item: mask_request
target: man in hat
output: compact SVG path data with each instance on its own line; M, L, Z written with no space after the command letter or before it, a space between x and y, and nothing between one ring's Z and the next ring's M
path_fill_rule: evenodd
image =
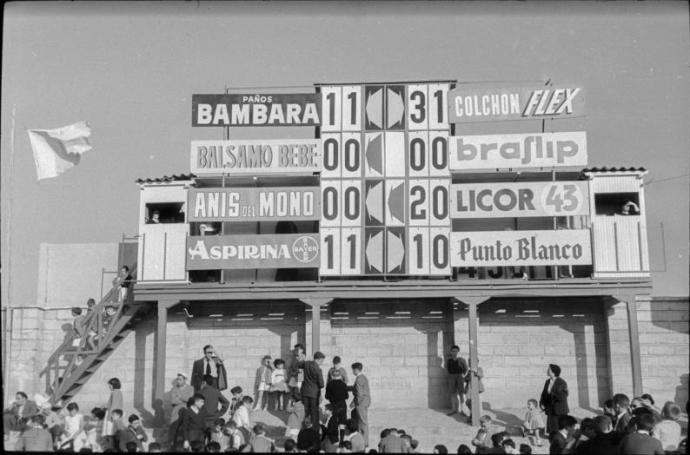
M172 410L170 421L171 424L175 422L179 417L179 413L180 409L185 408L189 399L194 395L194 388L186 383L187 377L182 373L178 373L176 378L173 382L173 386L170 392L170 402Z
M551 434L560 430L558 422L559 416L566 416L570 413L567 401L568 392L567 383L560 377L561 369L558 365L553 364L549 364L547 371L548 379L546 380L539 403L541 408L547 414L547 434Z
M169 431L170 441L172 444L180 422L180 412L187 407L188 400L190 400L194 395L194 388L186 383L187 377L182 373L178 373L177 376L173 382L173 386L169 393L170 399L170 405L172 409L170 419L170 429Z
M204 376L208 375L212 377L214 382L213 386L221 391L227 389L227 374L221 358L216 355L214 348L210 345L206 345L203 349L204 357L194 362L191 377L191 384L195 392L199 392L204 382Z

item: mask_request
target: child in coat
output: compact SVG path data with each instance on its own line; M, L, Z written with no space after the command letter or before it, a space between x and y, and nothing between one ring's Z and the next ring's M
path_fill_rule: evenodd
M262 406L262 401L264 397L264 393L268 394L270 391L272 368L271 356L267 355L262 358L261 365L257 371L255 384L257 393L255 402L254 411L259 410ZM263 410L267 410L267 403L263 406Z
M271 382L270 391L274 396L275 410L285 410L285 398L287 395L288 389L285 366L285 362L281 359L276 359L274 362L275 369L271 372Z
M541 431L545 426L541 412L538 407L538 403L536 399L530 399L527 403L527 411L522 425L523 435L532 436L534 436L534 443L538 446L542 446L540 435Z

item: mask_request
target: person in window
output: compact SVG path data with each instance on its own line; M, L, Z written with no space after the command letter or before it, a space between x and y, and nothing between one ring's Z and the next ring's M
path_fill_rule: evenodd
M620 215L628 216L629 215L639 215L640 211L639 206L635 203L632 201L628 201L623 204L623 205L621 209Z
M160 218L160 214L159 210L154 210L152 214L152 216L150 220L149 219L149 224L159 224L161 223Z

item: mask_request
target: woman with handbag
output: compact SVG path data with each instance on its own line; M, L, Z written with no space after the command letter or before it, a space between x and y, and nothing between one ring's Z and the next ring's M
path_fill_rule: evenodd
M479 394L483 393L485 389L482 380L484 376L482 368L478 366L474 369L472 366L471 358L468 362L469 369L465 377L466 384L467 396L466 404L469 410L469 419L471 422L472 414L472 399L471 401L472 394L472 376L477 377L478 389ZM481 399L479 405L481 412Z
M118 409L122 410L124 406L123 401L123 395L121 389L121 381L117 378L110 378L107 383L111 392L107 403L103 409L105 410L105 416L103 420L102 435L111 439L115 435L113 424L111 417L113 410Z

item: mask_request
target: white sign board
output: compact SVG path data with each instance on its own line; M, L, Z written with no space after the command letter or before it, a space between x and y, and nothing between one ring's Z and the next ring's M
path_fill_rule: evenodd
M559 182L529 182L456 184L451 186L451 215L453 219L510 217L542 217L588 215L589 209L588 183L580 181L563 181Z
M320 139L287 139L283 140L203 140L191 142L190 168L192 173L198 175L220 175L224 174L237 175L286 174L310 174L322 171L322 152Z
M592 261L591 253L590 230L527 231L493 231L471 232L452 232L451 237L451 266L456 267L528 266L547 265L590 265Z
M455 136L450 138L449 149L450 158L449 165L451 170L462 171L538 168L570 167L575 166L582 167L587 165L587 145L585 132L559 132L551 133L488 135Z

